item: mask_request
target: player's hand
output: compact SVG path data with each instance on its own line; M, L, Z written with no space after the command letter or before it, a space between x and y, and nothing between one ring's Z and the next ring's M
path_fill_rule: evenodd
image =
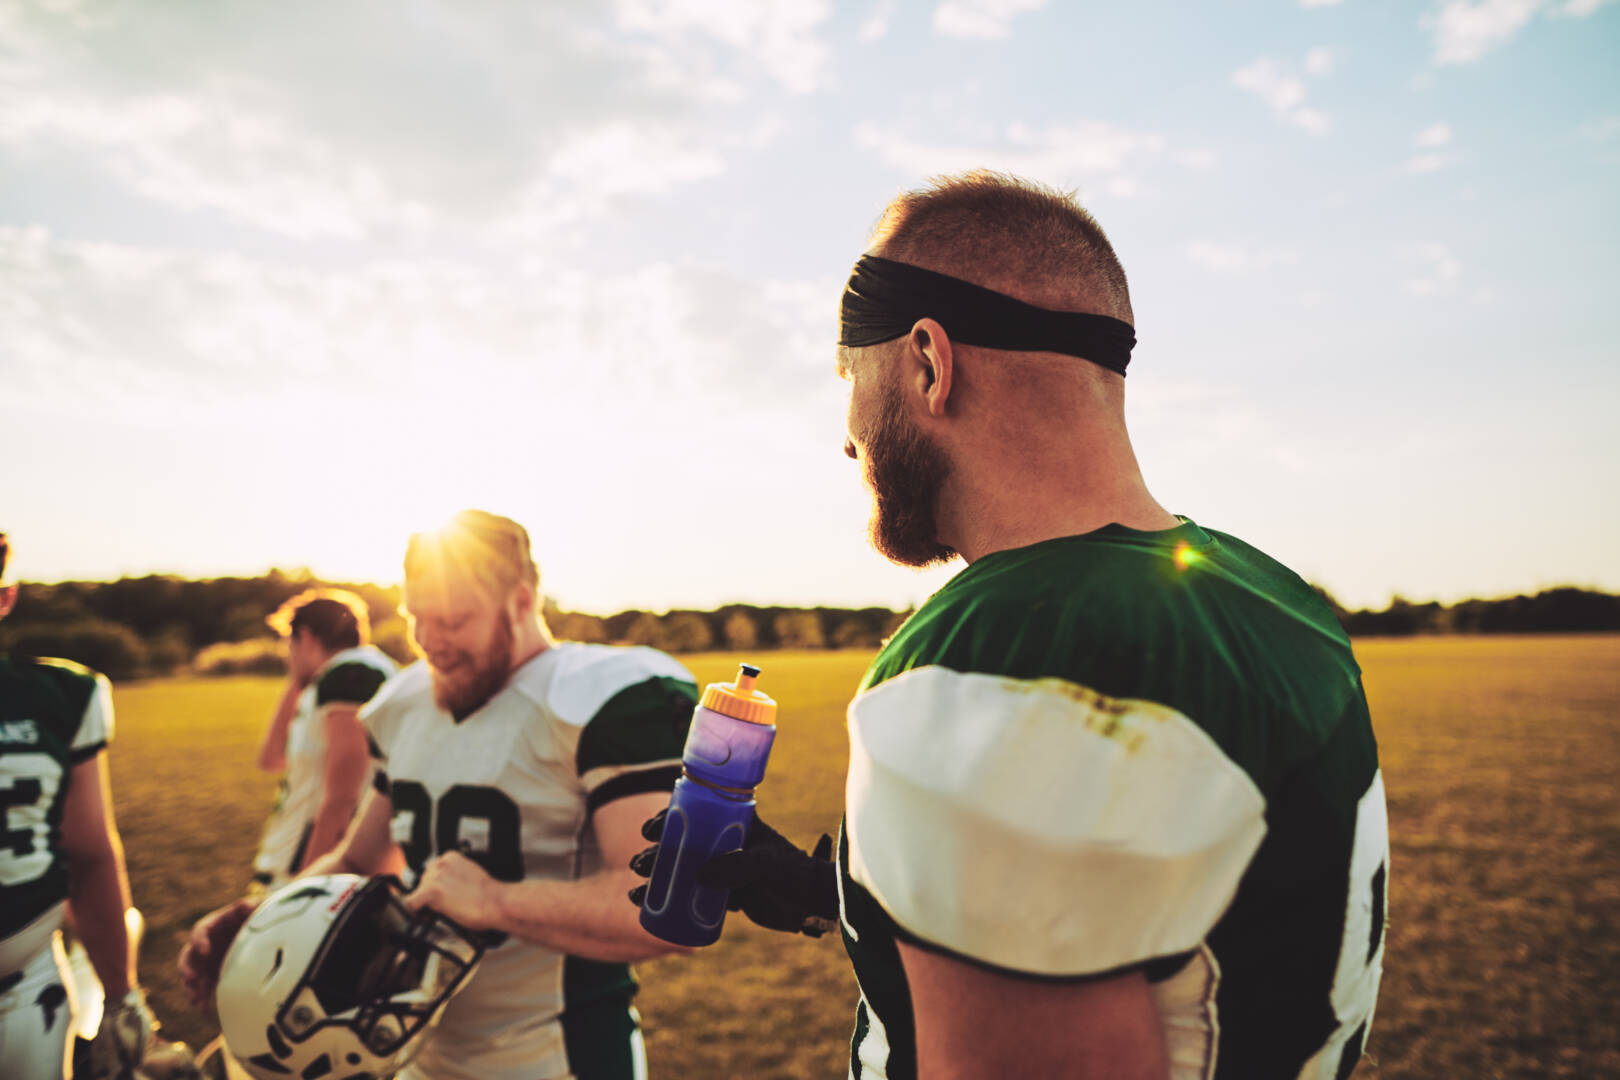
M123 999L106 1001L98 1030L90 1043L88 1055L88 1080L127 1080L141 1065L158 1026L139 989L132 989Z
M243 898L214 911L196 923L178 959L179 972L193 1006L204 1012L211 1011L213 994L225 954L236 935L258 905L258 900Z
M403 898L404 905L412 911L426 907L455 921L468 930L487 930L497 928L500 922L499 883L471 859L458 852L446 852L428 863L415 889Z
M700 885L730 890L726 907L741 911L756 924L778 931L799 932L815 938L836 927L839 914L836 868L831 859L832 838L823 833L813 853L803 852L754 814L743 849L713 857L698 868L697 879ZM663 811L642 825L643 837L656 842L632 858L630 868L640 876L651 877L667 811ZM631 890L630 900L639 906L644 901L647 885Z
M158 1040L149 1046L139 1069L132 1080L203 1080L202 1070L186 1043Z

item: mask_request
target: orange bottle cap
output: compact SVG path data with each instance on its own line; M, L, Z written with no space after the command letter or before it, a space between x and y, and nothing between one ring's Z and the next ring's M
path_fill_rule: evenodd
M763 725L773 725L777 704L773 699L754 687L760 671L759 667L745 663L741 665L737 680L733 683L711 683L706 687L701 700L701 706L734 718Z

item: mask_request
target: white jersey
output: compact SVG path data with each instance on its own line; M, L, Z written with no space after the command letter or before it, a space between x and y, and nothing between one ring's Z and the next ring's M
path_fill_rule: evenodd
M363 705L398 668L391 659L372 645L339 650L326 662L300 694L294 715L287 727L285 751L286 770L275 807L268 818L254 864L254 881L272 890L287 882L297 872L324 796L327 737L321 714L327 706L336 704Z
M590 819L594 808L623 796L673 787L696 695L694 679L680 663L652 649L561 642L525 663L488 703L459 722L435 703L429 670L421 663L404 670L361 712L379 762L376 787L391 799L393 835L416 874L433 855L460 848L499 880L575 880L600 870L602 860ZM489 949L472 980L456 995L407 1076L477 1080L534 1080L580 1073L582 1028L596 1025L588 1007L603 1006L626 1016L636 986L627 965L582 960L513 937ZM626 1026L626 1041L638 1035Z

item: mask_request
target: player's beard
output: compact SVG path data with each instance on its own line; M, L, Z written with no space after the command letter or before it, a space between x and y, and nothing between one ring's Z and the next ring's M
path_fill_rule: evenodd
M869 528L870 543L886 558L900 565L921 568L949 561L957 553L939 540L937 518L940 493L951 469L947 456L904 415L899 389L892 386L885 389L864 453L865 479L874 499Z
M503 688L510 677L514 636L510 620L503 611L496 626L490 646L483 654L461 653L449 669L442 669L429 662L436 702L458 721L478 710Z

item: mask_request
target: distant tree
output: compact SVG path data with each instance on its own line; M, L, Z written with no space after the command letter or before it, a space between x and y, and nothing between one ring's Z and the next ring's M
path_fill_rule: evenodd
M882 637L881 625L874 627L869 621L856 616L849 616L840 620L835 624L830 643L835 647L847 649L856 648L876 647L881 643Z
M739 608L731 612L725 619L723 627L723 637L727 648L736 651L746 651L756 648L759 636L757 622L748 612Z
M784 648L817 649L826 647L826 636L819 616L813 611L796 610L781 613L774 618L773 623L779 643Z
M11 628L0 622L0 648L15 655L31 657L55 657L74 661L101 672L114 681L125 680L151 674L148 653L142 640L129 628L107 620L88 616L64 623L28 623Z
M662 636L662 647L671 652L694 652L712 648L715 639L707 620L700 613L692 611L678 611L669 613L661 622Z
M234 642L219 642L201 649L192 663L196 674L207 676L221 676L245 674L270 675L283 675L286 669L285 653L278 638L260 638Z
M548 616L548 624L556 637L565 640L592 643L603 643L609 640L607 625L605 620L597 616L573 612L558 612L554 615Z
M373 621L371 628L371 643L393 659L397 663L404 665L412 663L418 658L412 646L409 627L405 619L393 613L378 621Z
M607 640L611 642L621 642L629 640L630 628L650 614L639 609L630 609L604 618L607 635Z
M656 615L649 612L639 612L626 628L618 639L622 644L651 646L657 648L664 647L664 630L661 622Z

